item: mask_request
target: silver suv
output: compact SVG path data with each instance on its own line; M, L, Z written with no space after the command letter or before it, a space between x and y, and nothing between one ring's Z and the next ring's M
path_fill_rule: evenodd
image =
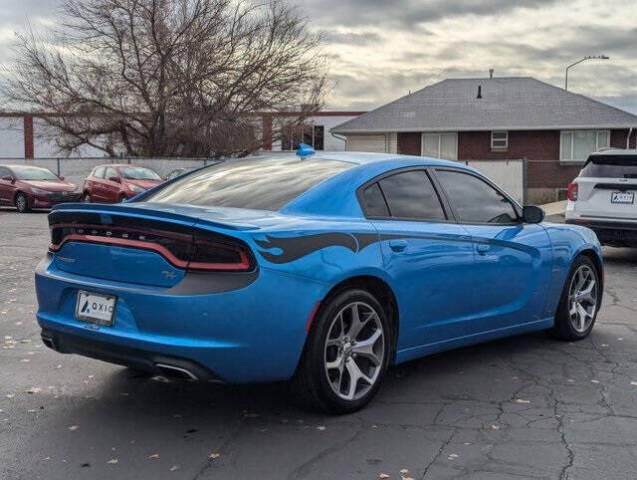
M568 187L568 199L566 213L566 223L573 223L586 226L594 230L602 244L621 247L637 247L637 206L635 199L637 188L637 150L616 150L612 149L591 154L577 177Z

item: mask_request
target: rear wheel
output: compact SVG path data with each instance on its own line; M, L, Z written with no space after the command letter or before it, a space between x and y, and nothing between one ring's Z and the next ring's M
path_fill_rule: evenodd
M374 296L364 290L347 290L336 295L325 302L315 319L307 341L306 347L294 378L294 385L297 393L305 403L315 408L335 413L348 413L358 410L368 403L377 392L384 377L390 358L392 333L389 321L383 309Z
M591 259L585 255L581 255L573 262L562 295L555 319L555 324L552 332L555 337L565 340L580 340L589 335L594 325L598 311L601 295L601 286L597 269Z
M15 206L18 212L20 213L24 213L29 212L30 208L29 206L27 197L23 193L19 193L16 195L15 202Z

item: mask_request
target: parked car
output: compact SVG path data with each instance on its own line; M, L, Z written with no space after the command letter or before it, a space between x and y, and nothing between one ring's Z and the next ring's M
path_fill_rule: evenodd
M522 207L476 170L455 162L391 154L335 153L314 154L305 147L300 158L292 155L239 159L207 167L118 205L90 206L81 204L57 206L49 216L52 245L36 271L37 315L45 345L61 353L76 353L153 372L198 379L241 383L292 379L297 393L312 405L331 412L351 412L364 406L377 393L388 366L440 351L530 331L549 330L560 339L581 340L591 333L602 298L603 267L600 244L592 231L579 226L543 224L544 212L535 206Z
M95 167L89 176L85 180L83 189L85 202L90 202L113 203L121 202L131 198L163 182L162 178L156 172L149 168L127 164L109 164Z
M613 149L591 154L577 177L568 187L568 199L565 217L567 222L587 226L595 232L602 244L620 247L637 247L637 206L635 202L635 195L637 191L637 151Z
M48 208L60 203L80 201L82 194L82 189L64 180L64 177L59 177L46 168L26 165L0 165L0 205L13 206L21 213L27 212L33 208Z

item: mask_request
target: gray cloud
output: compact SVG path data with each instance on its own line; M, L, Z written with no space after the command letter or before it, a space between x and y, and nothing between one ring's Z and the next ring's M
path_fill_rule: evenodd
M307 13L309 18L323 24L336 24L353 26L366 25L378 26L383 25L399 25L403 27L414 27L420 24L431 22L450 17L472 15L485 16L483 15L503 14L520 7L533 8L553 3L557 0L526 0L523 5L515 1L507 0L426 0L396 0L392 1L380 0L324 0L320 1L304 0L300 4Z

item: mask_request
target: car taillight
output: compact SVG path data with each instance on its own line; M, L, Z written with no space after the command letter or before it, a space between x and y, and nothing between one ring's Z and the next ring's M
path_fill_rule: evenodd
M568 188L567 195L568 200L573 201L577 201L578 197L578 184L574 182L569 184Z
M250 271L253 267L252 262L247 250L238 245L222 243L198 237L194 238L194 246L190 261L187 269L194 270L242 271Z

